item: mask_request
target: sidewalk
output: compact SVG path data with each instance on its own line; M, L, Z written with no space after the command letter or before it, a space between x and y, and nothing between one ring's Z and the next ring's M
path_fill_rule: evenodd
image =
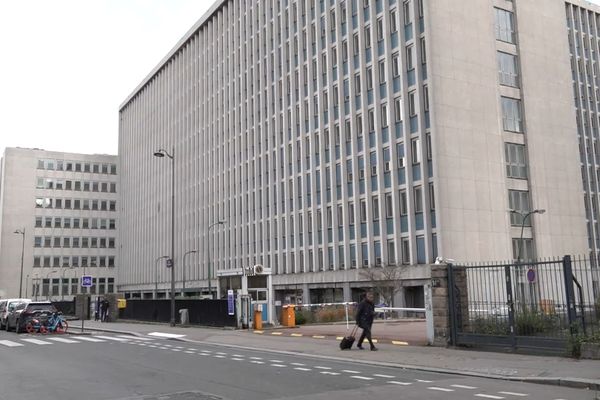
M342 335L345 331L345 325L315 325L294 329L285 329L293 333L308 332L312 335L325 337L321 338L277 335L271 334L282 330L263 331L261 335L252 331L197 327L171 327L165 324L126 322L101 323L87 320L84 329L140 335L156 332L184 335L180 340L232 347L240 347L282 353L295 353L310 357L333 359L401 368L453 374L539 383L600 390L600 361L501 353L423 346L400 346L379 342L379 352L361 351L341 351L336 340L327 340L329 332L336 328ZM76 335L80 331L78 321L74 321L69 330ZM379 323L373 329L379 329Z

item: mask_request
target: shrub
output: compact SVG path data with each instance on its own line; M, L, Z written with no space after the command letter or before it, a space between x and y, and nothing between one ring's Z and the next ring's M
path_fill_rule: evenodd
M549 315L536 311L526 309L521 312L515 313L515 322L516 334L525 336L546 333L556 333L559 329L559 317L555 315Z
M297 325L301 325L314 322L314 317L312 313L308 310L296 309L295 312L295 321Z
M500 318L492 317L476 317L471 323L471 328L473 333L481 334L496 335L507 335L509 332L508 323Z
M315 316L316 322L334 322L341 321L345 320L345 308L322 308L317 310Z

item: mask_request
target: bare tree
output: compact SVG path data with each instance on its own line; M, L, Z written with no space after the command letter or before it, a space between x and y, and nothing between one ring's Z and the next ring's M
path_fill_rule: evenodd
M373 291L377 293L384 301L388 306L393 306L393 300L402 287L401 274L402 269L399 266L386 264L382 266L372 266L368 268L362 269L359 273L362 277L369 281L372 287Z

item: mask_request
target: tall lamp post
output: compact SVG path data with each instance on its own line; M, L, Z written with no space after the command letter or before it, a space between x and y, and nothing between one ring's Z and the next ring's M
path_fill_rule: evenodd
M176 326L175 311L175 262L174 264L175 240L175 169L174 146L170 153L163 149L160 149L154 152L154 156L161 158L167 156L171 161L172 182L171 189L171 252L170 259L167 260L167 267L171 267L171 315L170 326Z
M185 292L186 274L186 262L185 264L186 256L189 254L197 253L197 250L191 250L184 253L182 263L182 269L183 267L182 274L182 296L185 296Z
M536 209L525 213L512 209L511 208L510 213L519 215L521 218L521 230L517 258L517 264L519 264L521 260L522 256L523 241L524 229L527 219L533 214L544 214L546 210L544 209Z
M22 249L21 258L20 277L19 294L19 298L22 298L22 285L23 275L24 255L24 250L25 232L25 228L24 228L13 231L15 234L19 234L22 235Z
M211 282L211 255L210 236L210 232L213 227L217 225L221 225L225 223L227 221L223 220L219 220L219 221L212 223L208 228L208 288L209 294L213 300L215 298L214 297L212 293Z
M52 283L50 279L50 275L57 272L56 270L51 270L53 271L49 271L46 276L46 280L48 280L48 283L47 300L49 300L51 296Z
M157 299L158 287L158 263L160 260L169 258L169 256L160 256L156 258L155 263L155 284L154 299Z

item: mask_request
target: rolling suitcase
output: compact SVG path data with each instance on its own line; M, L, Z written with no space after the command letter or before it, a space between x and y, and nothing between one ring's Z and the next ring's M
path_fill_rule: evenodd
M341 340L340 345L340 349L343 350L350 350L355 341L355 334L357 330L358 326L356 324L350 334L351 335L346 336Z

